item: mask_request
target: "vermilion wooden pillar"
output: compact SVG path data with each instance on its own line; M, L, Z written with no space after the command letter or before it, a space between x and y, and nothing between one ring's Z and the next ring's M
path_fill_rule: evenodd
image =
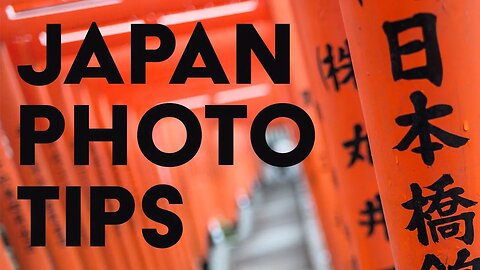
M381 203L370 153L368 138L358 96L358 91L350 58L348 44L344 30L338 0L317 0L315 1L291 1L292 6L299 29L308 67L308 71L312 81L314 96L318 101L321 118L325 133L325 138L333 170L333 176L340 192L340 204L345 216L345 233L350 241L350 249L353 254L350 265L351 269L387 269L393 267L393 263Z
M340 0L341 6L356 74L360 97L370 139L380 191L383 199L386 218L397 269L476 269L480 267L480 241L477 234L480 228L479 212L480 190L480 50L480 3L476 1L395 1L391 0L373 1Z
M303 163L309 188L311 192L319 222L322 231L325 238L327 247L331 256L330 264L336 269L347 269L352 266L351 258L353 253L349 250L349 244L345 232L345 214L342 209L340 191L338 186L335 181L327 146L325 139L324 122L320 113L315 88L312 89L313 84L306 63L305 53L300 34L302 22L295 20L295 15L292 9L290 0L279 0L272 2L271 7L275 23L290 23L291 68L292 76L290 87L291 93L291 99L297 106L301 106L309 115L315 126L315 144L310 154Z

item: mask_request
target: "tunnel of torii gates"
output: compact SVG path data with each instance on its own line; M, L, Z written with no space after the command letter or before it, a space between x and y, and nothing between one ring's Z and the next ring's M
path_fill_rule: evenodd
M193 269L209 255L208 235L215 217L234 224L237 218L236 199L249 195L258 175L258 155L249 139L255 119L265 108L277 103L294 104L307 113L315 128L315 144L303 164L334 269L480 269L480 241L475 231L479 229L480 171L480 61L480 3L473 1L419 1L319 0L239 1L255 7L225 16L202 19L202 25L229 83L214 83L212 78L190 78L179 84L170 83L198 25L196 21L167 23L165 14L181 11L185 0L159 3L125 0L121 4L35 16L17 11L18 17L2 12L0 37L1 81L1 137L6 138L0 148L2 185L0 201L12 203L11 192L21 185L81 186L84 193L92 185L117 185L129 189L138 204L151 187L161 183L175 186L183 196L183 205L161 203L162 207L178 215L183 223L183 234L176 244L159 252L143 240L142 229L157 226L147 213L132 212L132 223L104 228L108 243L100 253L88 247L95 235L83 234L80 249L65 249L65 211L59 202L47 207L46 249L30 249L25 233L28 229L29 203L20 200L15 219L8 215L8 204L2 204L0 220L8 234L12 248L22 269L82 269L81 264L93 269L128 269L129 265L141 265L146 269ZM198 122L204 135L195 155L181 166L156 166L137 145L137 127L148 110L164 103L178 103L187 108ZM127 105L126 124L126 166L112 166L112 144L106 143L86 144L89 166L74 166L75 118L74 105L89 105L89 127L112 128L112 105ZM55 142L35 147L35 165L20 165L19 106L26 105L52 105L60 111L66 125ZM80 83L64 83L85 36L77 37L91 26L94 21L98 26L124 83L112 84L101 78L83 78ZM257 53L252 54L250 82L244 83L238 76L238 24L252 24L275 62L284 46L274 24L289 24L289 76L277 83ZM146 83L132 83L131 24L164 24L173 32L175 44L170 55L160 62L145 64ZM47 23L60 23L62 32L61 69L57 79L41 86L26 83L19 75L18 65L33 65L38 72L46 67ZM205 105L247 105L246 116L234 119L233 149L226 161L235 166L220 166L218 152L219 121L208 118ZM166 152L175 152L184 147L188 131L182 122L166 117L151 127L151 144ZM298 141L305 129L283 116L270 125L287 124ZM14 10L38 9L39 3L12 1L9 6ZM91 210L82 209L81 228L90 228ZM149 37L144 45L152 50L167 45ZM35 121L33 127L47 129L49 122ZM202 54L193 65L200 67L207 64ZM128 26L105 35L111 25ZM127 251L119 247L128 242L136 247ZM65 190L60 188L60 201L66 204ZM227 1L218 1L218 7L232 5ZM199 8L210 1L194 1ZM94 56L89 65L100 65ZM195 181L188 181L194 171Z

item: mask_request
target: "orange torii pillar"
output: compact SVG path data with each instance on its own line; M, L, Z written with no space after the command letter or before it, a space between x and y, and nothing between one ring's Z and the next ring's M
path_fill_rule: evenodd
M20 176L16 168L12 155L12 149L4 132L0 125L0 211L0 222L4 229L18 265L22 269L31 270L36 269L47 270L51 270L55 269L50 259L50 255L47 249L41 248L32 248L30 245L30 233L31 229L30 218L30 208L28 202L15 199L15 194L18 186L24 185L21 181ZM0 263L1 269L5 269Z
M305 171L308 179L308 183L319 219L331 258L331 264L334 269L348 269L351 265L351 252L348 252L349 246L348 239L344 233L345 227L345 221L344 212L341 205L342 201L339 189L333 174L322 128L322 123L318 120L318 115L310 110L306 110L309 112L316 129L315 140L315 144L309 156L304 162Z
M276 0L274 5L271 6L273 16L275 19L276 23L290 23L291 67L292 72L291 89L291 99L297 106L301 106L309 115L313 122L315 127L315 144L310 154L303 163L308 184L315 206L316 213L331 257L330 262L334 269L348 269L351 265L352 252L349 251L349 244L345 233L345 220L344 213L341 206L342 200L338 186L335 181L325 139L324 123L319 112L319 106L314 93L312 93L312 83L309 75L307 71L306 60L301 41L299 30L299 24L295 21L293 12L291 6L290 0ZM298 132L298 129L294 128Z
M363 110L375 162L375 167L397 269L480 269L480 157L480 31L480 1L396 1L392 0L372 1L340 0L341 6L351 50Z
M3 241L0 241L0 269L7 270L14 270L14 267L10 257L4 245Z
M19 107L25 102L21 87L17 79L13 63L6 47L0 44L0 66L2 66L2 85L0 89L0 120L2 123L2 128L10 143L12 150L12 155L16 169L18 170L22 184L27 186L31 185L38 186L51 186L55 185L50 172L44 152L39 149L36 152L36 160L35 165L20 165L20 116ZM47 201L46 212L46 235L45 243L55 267L81 270L83 265L77 249L67 248L65 245L65 238L66 226L64 222L65 218L65 214L60 203L52 201ZM17 197L16 189L14 195ZM10 219L12 215L8 215Z
M330 155L335 179L339 187L343 212L345 213L346 233L350 241L353 254L350 268L355 269L388 269L393 267L393 263L382 208L369 147L368 139L360 104L352 65L350 59L348 45L345 34L338 1L334 0L317 0L313 1L290 1L300 30L301 38L304 48L315 95L317 97L325 133L325 137Z

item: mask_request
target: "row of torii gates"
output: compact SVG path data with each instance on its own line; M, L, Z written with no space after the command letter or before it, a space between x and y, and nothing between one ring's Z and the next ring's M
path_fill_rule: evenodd
M480 216L480 49L480 3L473 0L444 1L334 0L158 1L55 1L13 1L2 2L0 42L1 46L1 128L11 145L2 147L0 175L14 187L27 177L35 177L35 171L18 165L18 117L11 113L21 104L50 103L69 111L72 104L93 104L100 112L96 124L108 126L110 116L104 110L113 104L125 103L139 113L160 102L177 101L185 104L197 114L204 114L202 104L212 102L249 104L249 115L235 132L237 138L244 138L255 112L272 103L292 102L310 114L316 130L315 146L303 164L335 269L480 269ZM80 43L78 37L93 21L110 34L104 35L122 75L129 75L129 37L123 27L132 23L164 23L171 28L177 37L177 47L184 47L197 21L202 21L229 78L235 74L235 24L252 22L272 53L275 49L274 23L290 23L291 84L273 84L258 61L253 61L252 86L214 84L209 80L188 80L185 85L168 85L169 77L182 53L176 49L172 56L173 61L147 67L148 82L143 85L111 85L101 80L84 80L80 85L65 86L59 82L43 87L33 87L20 81L15 66L34 62L42 66L45 50L44 30L47 23L60 23L70 33L62 46L65 63L71 63ZM129 250L109 250L115 263L84 250L77 252L53 245L44 249L30 248L7 204L9 197L5 187L0 196L1 208L0 221L10 239L11 248L21 269L73 269L76 260L88 261L91 267L106 260L103 270L113 266L123 268L122 260L141 261L146 270L162 268L156 262L166 260L162 267L173 269L195 269L208 253L208 232L213 216L234 223L236 218L235 201L239 194L248 195L257 173L258 165L247 141L242 141L236 162L245 166L227 169L209 164L211 150L200 149L198 161L186 169L170 170L153 168L136 155L133 168L107 168L107 175L129 175L140 181L153 172L160 182L175 183L175 177L188 179L193 169L204 183L178 182L191 200L183 221L195 229L180 246L156 255L147 247L141 247L134 259ZM170 123L156 132L166 149L176 149L172 144L181 146L182 128ZM39 170L55 176L54 160L45 149L47 164ZM226 175L237 175L241 177L225 185ZM81 173L73 167L68 172L76 174L79 182ZM211 124L208 129L213 135L218 132ZM8 270L5 257L0 265ZM107 149L98 149L105 157ZM159 41L148 41L153 47ZM59 157L69 159L66 153Z

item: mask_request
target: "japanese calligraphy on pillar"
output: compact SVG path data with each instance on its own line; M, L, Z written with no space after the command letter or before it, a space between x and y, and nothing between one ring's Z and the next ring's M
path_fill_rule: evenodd
M326 97L333 104L341 106L352 104L352 108L342 108L330 109L331 117L338 113L347 119L351 119L353 122L345 121L341 123L346 125L346 129L339 125L334 127L340 130L336 147L340 146L345 159L345 168L341 168L342 174L349 177L340 181L347 185L351 185L350 181L358 181L358 185L365 185L366 189L365 193L358 196L354 210L349 217L354 234L351 235L350 231L346 230L347 239L353 238L352 244L357 245L363 243L379 250L383 244L388 248L388 235L382 206L380 200L372 166L373 162L367 134L362 117L358 117L361 113L356 90L357 86L347 39L337 37L334 42L320 42L315 46L316 58L316 68L326 91ZM351 269L373 268L381 265L382 270L388 262L389 268L392 262L386 257L379 260L373 255L357 251L358 255L352 257ZM338 165L343 166L343 157ZM364 230L366 234L358 234ZM324 104L327 108L331 104ZM385 240L381 239L384 234ZM375 236L379 233L381 237Z
M348 167L352 167L358 160L365 161L372 165L373 163L368 137L363 131L363 128L361 124L355 124L354 129L353 127L354 132L354 136L352 139L348 140L343 143L343 147L346 149L351 149L350 154L351 158ZM364 152L362 152L361 146L364 146Z
M335 48L330 44L325 45L326 56L323 57L321 51L323 50L318 46L316 50L316 55L318 70L323 82L326 89L330 89L331 85L334 87L335 91L340 91L341 87L348 83L352 83L356 89L357 87L352 64L347 40L345 40L345 45Z
M368 200L365 204L365 209L361 211L361 215L365 218L359 222L360 225L368 228L368 235L369 237L376 233L376 228L381 226L380 230L383 230L384 235L386 240L389 239L383 211L382 203L381 202L380 196L378 192L372 200Z
M392 75L395 81L402 79L409 80L422 79L426 79L436 86L440 87L443 79L443 70L436 30L436 15L425 13L419 13L410 18L392 22L384 22L383 27L389 44ZM418 136L420 145L412 149L412 151L421 155L423 162L427 165L433 165L435 159L434 152L443 149L443 144L431 141L431 134L448 146L458 148L466 144L468 139L448 132L440 128L429 123L429 120L446 116L452 113L453 109L450 105L446 104L435 105L427 108L427 98L419 89L411 94L410 99L414 108L414 113L402 115L396 118L397 125L411 127L403 139L393 148L402 151L406 151ZM407 69L403 67L402 56L420 52L422 50L426 56L426 65L414 67ZM399 34L413 28L420 28L423 36L423 40L414 40L402 45L399 42Z
M443 77L443 71L436 30L436 15L425 13L421 13L413 16L413 17L398 21L392 22L385 22L383 28L387 36L390 49L391 66L393 77L395 81L402 79L412 80L415 79L427 79L437 86L441 85ZM402 60L402 56L418 52L424 50L426 57L426 65L408 69L404 69ZM417 27L421 28L423 37L423 41L419 40L414 40L402 45L399 44L399 34L405 31Z
M468 245L472 244L474 240L474 229L473 224L475 213L471 211L463 211L475 206L477 202L461 196L464 192L464 188L458 187L446 188L454 183L453 179L449 174L445 174L434 183L426 188L434 193L424 197L422 189L417 183L412 183L410 187L412 194L412 199L402 204L403 208L414 211L410 222L406 228L411 231L416 231L418 239L421 244L426 246L430 244L428 234L430 233L431 238L434 243L439 243L440 237L443 239L454 238Z
M400 151L408 150L408 148L418 136L420 145L412 149L413 152L421 155L423 162L427 165L432 165L435 159L434 152L442 149L444 145L437 142L432 142L431 137L433 136L446 145L456 148L460 147L466 144L469 139L448 132L430 123L429 120L447 116L452 113L453 110L451 106L446 104L439 104L427 108L427 98L421 91L416 91L410 95L410 99L414 108L414 113L402 115L395 119L398 126L410 126L409 130L404 137L394 148Z
M470 259L470 252L465 248L457 252L457 257L455 263L452 265L445 265L436 255L432 254L427 254L423 264L421 270L429 270L433 269L444 270L453 270L470 269L475 270L480 269L480 258Z
M435 245L447 240L458 242L459 249L455 258L447 261L443 258L439 258L437 254L425 254L421 270L433 269L448 270L461 269L480 269L480 258L470 258L470 252L468 246L472 245L475 239L475 208L478 202L463 195L466 191L460 186L455 184L455 180L450 173L446 172L429 186L423 187L416 183L410 183L411 198L400 205L406 210L411 212L411 218L405 229L416 234L419 243L424 246ZM391 70L394 81L403 80L427 80L436 87L442 87L443 70L440 47L437 37L437 17L430 13L419 13L411 17L396 21L388 21L383 24L383 29L386 36L390 52ZM413 111L405 112L394 119L396 128L407 128L404 137L392 148L399 151L405 151L409 149L413 152L420 155L422 162L430 168L436 162L435 153L440 152L447 147L460 148L467 144L469 139L453 133L445 129L439 124L431 123L433 119L446 118L455 110L450 104L429 103L428 92L421 89L412 89L410 96ZM405 65L403 58L415 53L421 53L425 55L424 65L409 66ZM406 41L399 38L402 33L412 29L420 30L422 38ZM418 137L418 146L414 143ZM440 88L434 91L442 91Z
M472 245L475 236L474 225L475 212L469 211L479 203L463 196L464 189L459 187L447 187L454 184L454 180L449 174L444 174L436 182L425 188L432 192L432 194L424 197L422 189L417 183L412 183L410 186L412 194L412 199L402 204L403 208L413 211L412 217L406 229L417 232L417 236L420 243L425 246L430 245L429 234L433 243L438 243L442 240L452 238L467 245ZM457 257L453 265L445 265L443 261L434 254L426 254L421 270L437 269L442 270L451 270L464 269L468 267L473 270L480 269L480 258L469 259L471 253L466 247L457 252Z

